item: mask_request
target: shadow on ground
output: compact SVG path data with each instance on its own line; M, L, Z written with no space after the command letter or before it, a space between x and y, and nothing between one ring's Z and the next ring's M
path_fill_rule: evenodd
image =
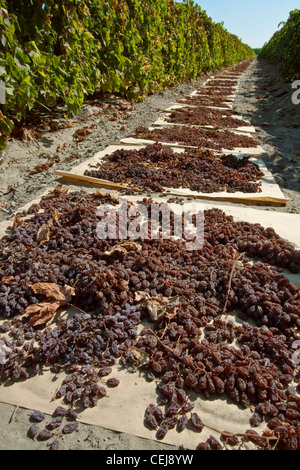
M256 60L247 72L242 82L238 100L236 104L236 109L246 117L256 129L258 138L261 142L267 153L264 158L265 162L282 189L300 192L300 180L299 176L300 162L300 105L293 104L292 97L295 90L290 83L284 83L281 79L278 69L264 60Z

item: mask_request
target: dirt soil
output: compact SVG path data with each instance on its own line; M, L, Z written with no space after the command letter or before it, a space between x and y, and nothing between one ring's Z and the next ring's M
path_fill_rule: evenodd
M86 103L74 119L65 120L61 111L54 116L44 116L50 119L46 127L39 126L38 130L41 134L40 139L34 139L32 129L22 129L21 133L26 140L13 140L8 143L7 149L0 154L0 221L11 218L16 209L44 193L46 189L55 187L59 182L54 171L59 169L67 171L105 148L112 143L118 143L120 139L128 136L139 126L150 126L160 116L162 111L171 105L185 94L189 94L201 85L201 81L197 81L147 97L144 102L132 104L118 97L110 96ZM292 104L292 89L291 84L282 83L278 71L266 62L255 60L242 78L240 88L235 103L235 110L255 127L257 132L255 137L266 150L264 161L290 202L284 207L256 207L261 210L273 210L300 214L300 105ZM162 443L93 426L81 424L74 434L64 436L61 442L61 450L164 450L171 450L176 448ZM31 424L29 418L32 411L5 404L0 404L0 450L48 450L47 442L39 442L28 437L27 433Z
M261 144L265 151L264 162L273 175L283 193L290 201L285 208L269 208L269 210L278 210L290 213L300 213L300 105L293 104L292 99L293 90L290 83L283 83L276 68L264 61L254 61L243 77L239 93L235 102L235 109L246 119L250 120L256 131L255 137Z

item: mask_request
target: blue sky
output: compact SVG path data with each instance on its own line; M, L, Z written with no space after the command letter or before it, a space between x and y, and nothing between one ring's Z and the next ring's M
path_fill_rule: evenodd
M197 4L212 18L214 22L219 22L224 21L224 27L231 33L235 34L245 42L254 48L262 47L272 36L278 28L278 24L282 21L286 21L289 16L289 12L295 9L300 9L300 4L299 0L249 0L245 1L241 0L193 0Z

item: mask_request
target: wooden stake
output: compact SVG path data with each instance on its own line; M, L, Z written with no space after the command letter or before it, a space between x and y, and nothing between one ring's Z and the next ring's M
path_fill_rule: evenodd
M54 173L59 176L69 183L80 184L85 184L93 186L108 187L108 188L118 190L116 189L134 190L132 191L142 192L143 190L139 188L131 188L131 187L115 183L109 181L83 175L80 175L62 171L58 170Z

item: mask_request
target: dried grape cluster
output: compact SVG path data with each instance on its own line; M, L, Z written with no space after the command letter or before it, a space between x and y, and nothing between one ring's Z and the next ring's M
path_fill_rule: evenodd
M252 62L251 58L250 60L247 60L235 65L236 66L231 67L225 71L226 75L229 75L234 74L232 75L241 74L245 72L251 64Z
M200 90L213 91L213 90L224 95L225 96L233 95L235 93L236 87L231 84L225 87L226 86L219 85L213 81L206 83L204 87L200 88L202 89Z
M207 97L217 99L221 99L225 101L234 94L235 91L232 87L231 89L227 88L223 88L210 86L211 87L202 86L197 92L194 96L195 98L202 97Z
M116 198L109 194L55 191L25 213L19 214L10 233L0 241L1 259L0 313L5 319L1 324L2 340L6 350L6 359L0 366L1 380L9 383L36 375L46 366L63 379L54 397L65 402L70 417L76 420L77 412L107 399L107 388L119 385L117 378L109 377L116 362L125 367L136 366L143 370L147 379L157 381L158 403L149 405L145 413L145 425L155 431L157 439L163 439L171 428L181 432L187 427L200 434L206 425L195 411L189 393L197 393L202 398L224 396L243 408L255 407L250 422L252 428L264 422L266 427L262 436L251 429L240 435L233 435L226 431L219 431L226 445L235 445L248 440L263 448L299 449L300 404L299 391L300 374L293 358L293 342L299 338L300 320L300 291L279 270L283 268L300 273L300 252L270 229L266 229L257 224L238 222L218 209L205 210L204 248L196 251L187 250L184 240L160 239L140 240L122 250L110 250L125 240L102 240L97 237L97 207L102 204L116 204ZM39 294L33 287L50 283L61 290L67 286L74 293L66 305L74 305L78 312L68 317L56 311L46 325L34 322L27 307L48 302L48 311L51 304L49 289ZM43 439L55 438L55 429L63 424L56 416L49 428L40 431L35 427L30 433ZM230 320L227 315L234 310L255 322L255 326ZM199 443L198 449L221 448L221 443L212 436L204 443ZM159 317L152 317L155 301L164 306ZM138 333L138 328L145 320L151 324ZM152 200L141 200L150 210ZM76 430L76 422L68 427L66 431ZM48 228L41 240L41 227ZM244 253L260 262L252 263ZM31 214L29 219L20 218Z
M232 150L239 147L250 148L258 146L258 142L250 136L244 135L238 135L228 130L220 131L198 128L191 128L183 126L179 126L175 128L171 127L152 129L150 130L140 125L135 131L133 135L134 137L139 138L150 139L159 142L177 143L181 144L218 150L227 149Z
M219 107L226 108L230 111L230 107L228 106L229 102L232 102L232 96L235 92L234 88L229 88L231 89L221 87L203 86L197 90L193 95L189 95L182 98L179 102L184 100L188 100L188 102L191 106L193 100L193 105L205 107L206 106ZM203 102L203 104L200 103Z
M221 110L205 107L199 107L191 108L193 107L186 107L178 109L172 112L166 117L166 121L170 123L179 124L208 126L212 126L216 128L238 128L244 126L249 126L249 123L245 121L240 118L233 117L233 112L229 110Z
M262 173L257 165L249 161L248 157L239 158L233 155L225 155L218 157L214 155L208 150L190 149L180 153L160 144L154 144L135 150L119 149L103 158L96 169L86 170L85 175L114 182L127 184L131 186L136 186L156 192L161 192L166 188L187 188L193 191L203 192L207 193L225 191L232 193L238 191L249 193L261 191L261 181Z
M210 79L207 83L206 81L206 86L225 87L232 88L237 86L238 85L238 81L233 79L228 80L224 79L216 78L214 79Z
M226 101L226 99L222 99L217 97L209 97L191 96L187 96L177 101L179 104L196 106L211 107L220 107L228 109L230 109L229 105Z

